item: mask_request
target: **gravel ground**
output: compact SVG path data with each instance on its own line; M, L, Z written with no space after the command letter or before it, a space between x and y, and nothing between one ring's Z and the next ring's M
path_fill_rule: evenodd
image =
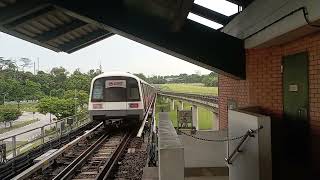
M127 150L118 163L118 164L113 173L113 178L111 179L122 180L126 179L131 180L138 180L142 179L143 169L145 166L147 159L147 147L148 143L147 139L148 135L146 134L144 135L145 139L141 138L134 137L131 141L127 148Z

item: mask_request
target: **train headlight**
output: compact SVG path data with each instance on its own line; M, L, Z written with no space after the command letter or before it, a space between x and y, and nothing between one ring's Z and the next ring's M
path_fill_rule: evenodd
M131 108L138 108L139 107L139 103L130 103L129 106Z
M103 105L101 104L94 104L92 105L93 109L103 109Z

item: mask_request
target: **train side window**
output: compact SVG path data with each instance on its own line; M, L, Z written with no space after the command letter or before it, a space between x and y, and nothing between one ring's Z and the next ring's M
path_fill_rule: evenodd
M103 79L99 79L95 80L95 81L93 85L92 95L92 99L93 103L95 101L102 101L103 99L103 92L104 86Z
M135 79L131 79L131 78L127 80L127 101L139 101L140 99L140 93L138 83Z

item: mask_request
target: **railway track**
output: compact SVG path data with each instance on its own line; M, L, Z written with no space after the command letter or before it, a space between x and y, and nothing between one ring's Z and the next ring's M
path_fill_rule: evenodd
M35 164L35 160L46 152L52 149L58 149L64 146L78 137L81 136L87 131L91 129L97 125L99 123L93 122L88 123L88 124L77 129L72 130L70 133L65 134L58 138L49 141L40 146L36 147L29 151L30 152L23 153L14 158L10 159L9 161L4 164L0 165L0 178L1 180L5 180L14 178L17 174L22 173L22 172Z
M86 137L79 137L75 140L40 162L37 163L14 178L15 179L34 179L38 180L43 179L52 179L56 180L61 179L106 179L110 174L112 169L125 149L130 139L136 131L136 128L132 128L135 130L127 130L127 129L120 131L119 129L115 131L104 129L102 123L92 129L84 135Z
M130 131L125 133L117 133L113 135L105 135L99 138L99 140L91 146L74 161L66 168L57 175L53 180L64 179L96 179L100 180L105 179L109 176L113 167L122 153L126 146L132 134Z
M80 139L75 145L70 148L65 150L62 154L50 162L53 162L50 166L44 169L45 170L38 171L30 176L28 179L40 180L45 179L52 179L61 171L67 167L67 166L84 152L86 151L88 147L95 143L104 133L104 129L101 125L101 127L97 128L97 130L93 131L91 135L86 138Z

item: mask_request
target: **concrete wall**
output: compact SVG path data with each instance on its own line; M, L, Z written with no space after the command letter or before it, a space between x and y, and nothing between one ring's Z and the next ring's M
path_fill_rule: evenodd
M244 11L233 19L229 24L224 27L222 31L233 36L243 39L256 32L266 26L274 22L278 19L301 7L306 7L308 11L310 20L315 21L320 19L320 13L319 9L320 5L320 0L256 0L248 6ZM318 29L305 26L307 23L304 18L302 11L298 11L266 29L248 39L245 40L245 44L246 48L251 48L260 45L264 44L266 46L284 43L303 36L309 33L315 32Z
M229 180L272 180L272 166L271 143L271 123L269 117L253 113L249 113L244 111L229 110L229 114L228 137L238 137L243 135L250 129L255 130L262 126L264 127L253 137L249 137L241 147L240 150L243 151L239 153L231 160L232 164L229 167ZM236 148L241 140L240 138L239 140L231 141L229 143L229 154L231 154Z
M282 81L281 64L283 56L291 55L301 52L308 52L309 58L309 92L310 122L313 133L320 135L320 81L318 80L320 77L320 33L314 33L305 37L289 43L279 46L275 46L267 48L255 49L247 50L246 55L246 71L247 80L236 80L220 75L219 76L219 110L220 128L227 128L227 117L228 119L227 109L228 101L233 100L237 102L238 107L251 106L260 106L265 114L272 116L273 118L280 119L282 116L283 111L282 92Z

